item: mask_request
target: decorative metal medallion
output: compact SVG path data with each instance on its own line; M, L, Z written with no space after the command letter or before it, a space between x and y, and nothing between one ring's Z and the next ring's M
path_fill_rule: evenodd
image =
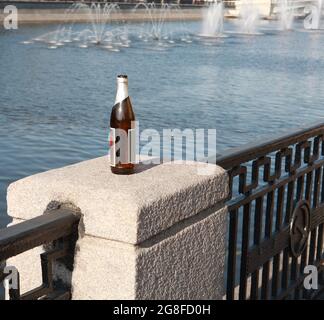
M292 255L296 258L300 256L306 247L309 233L310 233L310 207L308 201L302 200L297 203L293 212L291 221L290 226L290 247Z

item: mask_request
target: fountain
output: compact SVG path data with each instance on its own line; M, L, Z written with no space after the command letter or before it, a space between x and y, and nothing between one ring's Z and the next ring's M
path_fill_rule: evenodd
M253 0L242 0L240 6L240 32L238 32L242 34L253 35L261 34L257 31L257 25L259 21L259 11Z
M289 0L280 0L279 7L279 13L280 29L283 30L291 30L294 18L294 11L292 5L287 1Z
M128 47L130 42L128 39L127 30L120 28L112 28L111 21L111 14L119 11L120 10L117 4L111 3L103 3L105 4L95 3L88 4L82 3L76 3L66 10L65 15L66 19L62 20L73 21L59 26L57 30L53 32L47 33L32 40L36 41L48 43L50 49L55 49L69 43L76 43L81 48L86 48L91 45L101 46L112 51L119 51L120 47ZM77 20L72 18L80 16L85 16L89 22L87 28L80 30L79 29L76 24ZM66 18L69 14L69 19Z
M205 37L218 37L223 35L223 27L224 13L223 4L224 3L220 2L219 3L215 3L210 5L207 9L204 10L203 17L202 31L200 35L200 36Z
M306 16L304 20L304 28L308 30L316 30L320 29L320 23L322 11L322 8L323 0L318 0L315 2L313 2L305 7L305 12Z
M175 4L162 3L161 5L157 5L153 2L150 3L141 3L137 4L133 10L133 14L134 13L140 14L144 10L144 21L142 25L141 29L138 35L138 38L145 42L153 41L157 41L159 46L167 46L174 43L178 40L189 43L192 42L189 34L184 26L184 20L182 15L180 6ZM180 27L177 28L177 34L181 34L180 35L179 39L175 38L175 31L171 24L165 22L172 20L171 19L171 15L172 11L177 13L180 21Z
M63 46L67 44L76 44L81 48L87 48L90 46L95 46L106 49L110 51L120 51L121 48L129 47L131 42L129 35L132 30L131 36L135 37L138 44L140 40L145 43L149 42L149 48L162 50L179 41L185 43L192 43L191 38L184 25L184 21L180 6L173 4L165 4L157 5L154 3L140 3L136 5L132 11L133 18L143 21L140 27L132 25L132 29L121 19L119 6L115 3L103 2L105 3L90 3L92 4L78 3L74 4L65 12L64 23L55 31L47 33L36 38L31 42L42 42L47 44L49 49L55 49ZM178 19L177 29L175 30L173 25L165 22L172 20L171 11L175 12ZM88 22L86 29L83 25L79 25L80 17ZM114 22L121 21L122 25L116 27L116 23L111 24L114 14ZM22 43L27 44L31 43L29 40Z
M26 45L36 42L45 43L49 49L55 49L68 45L76 45L81 48L95 47L115 52L128 47L137 45L150 50L164 50L175 45L181 45L185 43L191 43L193 39L198 39L202 44L213 45L221 41L217 38L227 37L223 34L232 33L240 35L262 35L258 30L260 19L260 5L254 0L238 0L236 5L239 13L239 31L224 31L224 7L222 1L218 0L203 11L203 20L200 34L190 33L186 27L183 11L179 5L164 3L158 5L154 3L138 3L131 12L130 17L135 21L141 21L140 23L129 25L123 19L118 4L105 2L87 4L83 2L72 4L70 8L65 11L64 21L55 31L49 32L31 40L21 42ZM277 13L280 19L281 30L291 30L295 12L299 14L304 8L306 16L304 23L304 27L311 30L320 28L320 24L323 0L295 0L278 0ZM173 19L178 21L172 24ZM310 3L305 5L304 1ZM118 20L121 24L116 23Z

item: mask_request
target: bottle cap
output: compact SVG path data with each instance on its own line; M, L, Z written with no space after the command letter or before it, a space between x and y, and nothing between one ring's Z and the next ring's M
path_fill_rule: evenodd
M128 82L128 76L126 75L118 75L117 78L117 82L119 83L123 83Z

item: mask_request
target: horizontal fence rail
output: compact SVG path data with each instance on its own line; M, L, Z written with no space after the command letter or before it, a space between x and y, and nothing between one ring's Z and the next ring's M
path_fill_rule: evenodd
M9 299L14 300L58 299L70 299L71 295L71 291L70 284L62 283L54 278L54 264L59 262L71 271L73 266L75 244L78 236L78 225L80 218L79 212L66 206L60 206L55 209L46 211L44 215L16 224L0 230L0 259L1 263L0 276L1 283L9 276L5 271L5 262L7 259L42 245L45 251L40 255L40 260L42 272L42 285L24 294L20 294L19 273L19 269L17 272L17 288L13 287L9 289Z
M229 209L228 228L227 285L226 299L314 299L323 294L324 282L324 258L323 251L324 205L324 122L306 128L298 129L271 139L247 145L229 151L217 158L217 163L228 171L230 183L230 192L227 204ZM318 274L318 289L308 289L304 288L305 268L308 264L316 267Z

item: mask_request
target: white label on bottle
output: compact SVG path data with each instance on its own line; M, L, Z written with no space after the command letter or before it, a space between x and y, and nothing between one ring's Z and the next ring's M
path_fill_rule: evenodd
M109 139L110 149L110 165L115 167L116 165L116 141L115 128L110 128L110 135Z
M110 165L115 166L119 164L135 163L136 159L136 149L135 145L136 141L135 129L129 129L127 135L125 131L121 129L110 128Z
M136 155L135 148L136 142L135 137L136 139L135 130L136 129L129 129L128 132L128 162L134 164L136 160Z

